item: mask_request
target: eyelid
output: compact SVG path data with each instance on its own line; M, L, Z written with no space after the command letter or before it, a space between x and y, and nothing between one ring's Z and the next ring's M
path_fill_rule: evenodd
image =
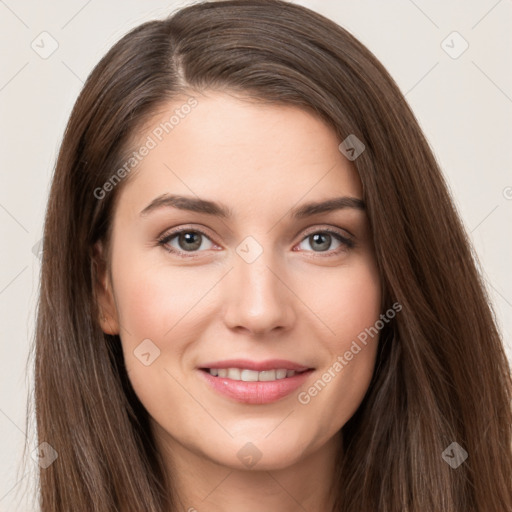
M325 225L317 224L306 228L300 231L305 233L301 241L308 236L315 233L320 232L327 232L339 234L341 236L346 239L351 239L355 236L349 231L343 228L331 225ZM343 232L347 234L349 236L344 236Z
M166 229L162 234L157 237L160 240L175 235L179 234L184 231L192 231L200 233L211 239L213 238L212 235L207 232L207 228L203 227L204 226L196 227L199 225L189 224L191 225L185 224L181 224L173 228Z

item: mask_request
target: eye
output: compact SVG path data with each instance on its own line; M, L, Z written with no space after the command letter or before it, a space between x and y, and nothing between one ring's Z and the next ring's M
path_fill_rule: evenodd
M207 234L198 229L184 228L165 233L158 241L158 245L163 247L168 252L177 254L182 257L194 257L197 253L205 250L212 249L215 245ZM298 246L301 250L309 250L301 246L308 242L313 252L318 253L326 253L321 256L334 256L349 249L353 248L355 244L353 240L345 236L341 232L331 229L325 229L310 232L301 242ZM332 246L334 242L335 247Z
M309 234L302 240L298 247L305 243L309 244L313 251L318 253L327 252L326 256L335 255L343 251L353 248L355 244L353 240L345 236L339 232L331 229L325 229L320 231L316 231ZM338 245L333 250L332 246L333 242Z
M180 229L166 234L158 240L158 244L160 245L170 252L181 254L186 253L201 252L201 250L211 249L214 245L208 236L202 231L195 229Z

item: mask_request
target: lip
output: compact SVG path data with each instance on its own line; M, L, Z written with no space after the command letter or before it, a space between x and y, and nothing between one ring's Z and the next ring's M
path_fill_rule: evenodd
M244 360L232 360L212 363L203 366L197 370L199 375L211 389L239 403L257 405L273 403L284 398L292 393L304 384L314 370L288 361L280 360L271 360L258 363ZM205 368L244 368L259 371L275 369L288 369L302 372L291 377L270 381L245 382L222 377L214 377Z
M200 365L199 369L209 369L213 368L217 369L234 368L241 368L255 371L259 371L283 369L299 371L311 370L313 368L290 361L281 359L272 359L259 362L245 359L236 359L234 360L225 360L205 363Z

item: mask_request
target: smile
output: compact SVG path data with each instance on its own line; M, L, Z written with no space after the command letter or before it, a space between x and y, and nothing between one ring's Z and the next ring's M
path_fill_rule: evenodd
M208 371L211 376L225 378L237 381L252 382L265 382L279 380L292 377L298 373L303 373L294 370L280 369L272 370L256 371L248 369L238 368L223 368L219 369L215 368L208 368L204 371Z
M309 368L295 370L284 368L271 369L258 371L245 368L232 367L224 368L203 368L198 369L197 373L210 390L232 401L253 405L269 404L290 396L301 386L305 383L315 369Z

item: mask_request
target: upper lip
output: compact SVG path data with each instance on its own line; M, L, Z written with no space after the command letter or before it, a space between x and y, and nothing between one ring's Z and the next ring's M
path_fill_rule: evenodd
M274 359L262 361L256 361L244 359L235 359L233 360L225 360L205 363L200 366L201 369L213 369L238 368L247 369L255 371L259 371L283 369L301 371L312 369L311 367L306 366L290 361L282 359Z

